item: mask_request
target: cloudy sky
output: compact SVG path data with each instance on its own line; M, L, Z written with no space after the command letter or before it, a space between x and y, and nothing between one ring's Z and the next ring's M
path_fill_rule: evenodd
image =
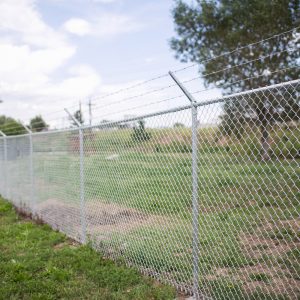
M66 121L63 107L69 107L72 112L76 110L80 99L87 120L88 100L92 97L94 122L104 119L120 118L126 114L141 114L149 111L149 108L133 108L179 95L179 88L171 88L147 96L143 96L123 101L128 98L167 86L173 83L169 77L105 98L100 98L104 95L139 83L152 77L186 66L175 59L168 43L169 39L174 35L171 14L173 0L4 0L0 0L0 98L5 102L0 105L0 114L5 114L26 121L38 114L42 114L52 126L63 126ZM181 98L154 105L154 109L165 109L175 105L186 104L186 100ZM193 73L183 74L181 79L190 78L197 75L197 71L194 67ZM201 81L196 87L201 88ZM216 91L209 96L217 95Z

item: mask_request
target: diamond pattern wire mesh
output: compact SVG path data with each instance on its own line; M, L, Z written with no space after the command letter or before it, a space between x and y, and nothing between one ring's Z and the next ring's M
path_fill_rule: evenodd
M192 234L191 221L191 157L190 152L191 138L190 129L178 127L170 130L176 122L190 123L190 109L178 112L129 123L122 123L104 126L97 131L85 130L85 183L87 232L92 238L96 247L103 249L106 254L114 258L122 256L127 263L141 268L145 273L157 277L162 277L175 284L182 285L189 282L191 275L191 238Z
M217 127L198 129L198 164L200 216L199 220L200 234L200 244L199 249L201 265L200 288L203 293L213 298L266 299L279 299L283 298L296 299L300 296L299 283L299 200L300 177L299 160L300 156L299 95L300 87L298 82L292 85L252 92L235 97L229 97L222 106L226 112ZM208 123L216 117L219 103L199 107L199 120L206 118ZM262 146L263 142L267 143L269 157L265 156ZM268 135L267 141L261 139L266 130ZM289 106L292 111L287 115ZM298 113L296 109L298 102Z
M7 151L6 172L5 176L7 181L7 197L17 206L25 210L30 210L31 204L31 192L30 169L30 143L29 136L22 136L20 137L7 137ZM5 191L0 193L5 195Z
M207 299L296 299L300 297L299 283L300 273L299 255L300 167L299 81L269 87L225 97L206 103L198 103L197 143L198 203L199 214L197 228L199 232L197 249L193 249L193 227L192 178L192 121L191 106L134 120L103 124L90 128L83 128L83 154L81 163L79 129L33 134L33 178L30 177L30 142L29 135L7 138L8 152L6 175L4 169L4 139L0 138L0 179L7 178L7 183L0 182L0 192L18 206L25 206L56 229L79 241L89 241L107 257L119 259L153 277L172 284L180 289ZM199 262L199 274L194 273L194 268L195 254ZM198 287L192 281L196 275ZM34 197L30 199L32 190Z
M80 212L79 199L79 162L78 139L78 129L73 131L57 132L52 132L48 134L41 134L33 135L34 155L35 195L36 193L35 210L36 215L45 221L54 228L63 232L69 236L79 241L81 236Z

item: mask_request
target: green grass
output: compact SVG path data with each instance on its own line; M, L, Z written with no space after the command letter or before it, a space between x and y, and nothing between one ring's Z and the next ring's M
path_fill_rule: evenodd
M82 246L75 244L64 235L52 230L46 225L37 225L26 219L23 219L17 215L10 204L0 198L0 299L130 299L174 299L175 293L173 288L155 283L149 279L139 275L137 271L104 259L88 246Z
M253 281L262 281L268 283L270 281L270 277L266 274L262 273L253 273L249 275L249 278Z

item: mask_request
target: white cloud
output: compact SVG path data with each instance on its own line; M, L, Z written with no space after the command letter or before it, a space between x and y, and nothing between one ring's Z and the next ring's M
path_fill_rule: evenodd
M89 21L79 18L72 18L68 20L63 24L63 28L68 32L74 34L82 36L86 35L90 35L99 37L104 38L108 38L127 33L136 32L142 29L143 25L139 23L129 16L120 14L104 13L97 15L97 17Z
M45 23L43 21L40 15L36 9L34 0L2 0L0 3L0 31L8 31L10 35L13 35L14 39L38 47L52 47L65 45L65 39L63 35L55 31Z
M72 18L65 22L63 26L65 30L76 35L83 36L88 34L91 32L91 28L90 23L83 19L77 18Z
M120 14L102 14L88 20L73 18L68 20L57 30L48 25L43 19L36 7L34 0L0 0L0 98L4 100L0 107L2 113L21 119L26 122L32 117L41 113L52 126L62 126L61 121L65 116L64 107L74 106L74 102L78 103L77 99L82 99L94 94L106 94L137 82L128 82L121 85L105 85L101 83L101 78L95 69L86 64L71 64L76 57L76 39L70 41L67 32L82 36L88 34L96 37L107 38L130 32L141 30L142 25L128 16ZM135 99L105 108L93 107L95 122L104 119L103 115L141 105L140 97ZM107 98L95 100L95 104L110 104L123 98L137 94L145 94L152 86L142 87ZM162 92L143 97L144 103L152 102L156 99L163 99L170 96ZM123 112L104 117L110 119L123 117ZM138 114L148 112L149 108L148 107L132 112ZM165 102L160 106L154 105L153 109L164 108ZM87 109L86 104L83 100L83 108ZM150 57L146 62L152 62ZM84 111L85 119L88 114ZM69 124L67 120L65 125Z
M4 80L7 83L22 83L30 81L32 82L38 78L45 77L49 75L64 64L76 53L76 47L70 44L60 32L55 31L44 22L35 7L33 0L5 0L0 3L0 33L5 32L11 38L0 40L0 83Z
M69 41L65 33L54 29L45 23L38 11L34 0L0 0L0 95L4 102L1 106L1 112L26 121L31 117L38 113L46 114L53 110L62 109L64 104L56 99L66 99L66 106L72 104L75 97L85 97L93 93L97 88L100 83L100 77L94 69L87 65L77 65L69 67L70 60L76 53L76 46ZM55 78L58 73L62 79L58 80Z
M53 97L57 98L63 95L63 96L67 98L69 97L74 99L74 97L79 98L85 97L91 94L91 92L95 90L99 85L101 81L99 76L94 69L87 65L82 64L80 65L76 65L70 68L68 72L70 76L58 83L56 82L49 84L44 88L40 90L40 96L47 96L51 95Z

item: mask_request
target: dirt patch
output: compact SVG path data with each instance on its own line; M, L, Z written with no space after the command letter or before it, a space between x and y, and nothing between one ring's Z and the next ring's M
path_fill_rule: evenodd
M257 259L261 259L264 255L270 257L276 258L281 256L287 252L296 248L300 250L300 240L293 237L296 237L300 227L300 219L294 219L292 220L283 220L276 223L267 222L260 226L257 234L244 233L240 235L240 240L242 248L244 253L251 258ZM292 241L289 235L286 237L277 233L283 230L288 228L291 235L292 233Z
M224 278L232 282L235 282L242 285L242 288L246 294L252 294L256 292L261 292L265 294L276 295L288 295L289 299L299 299L300 293L299 285L300 281L296 279L292 278L287 274L278 266L270 266L266 264L258 264L253 266L247 266L240 268L236 269L228 268L216 268L213 274L206 276L206 280L212 281Z
M86 209L87 215L87 222L89 226L89 233L93 235L97 234L103 238L105 238L105 236L109 236L114 233L126 233L140 228L146 226L153 226L157 227L166 226L166 224L170 224L171 220L167 220L167 217L153 215L144 213L135 209L130 208L115 204L101 203L94 202L93 204L89 204Z
M262 226L262 230L270 233L275 232L279 230L289 230L292 234L296 236L299 234L300 226L300 218L296 219L288 220L281 220L277 223L276 224L269 222L268 222ZM300 239L298 239L298 242L300 242Z
M229 144L230 142L226 136L223 136L219 138L217 142L217 144L221 146L225 146Z
M43 220L37 216L38 215L33 216L30 210L26 206L22 206L18 207L14 205L14 208L19 217L22 218L23 221L28 222L33 222L36 224L42 225L45 224L44 220Z
M170 226L175 223L170 218L163 216L151 215L135 209L111 203L105 203L100 200L86 204L85 212L87 229L87 233L98 239L104 239L114 233L125 233L146 226L156 226L161 228L165 228ZM39 216L42 216L46 223L50 224L54 229L64 229L64 231L71 231L78 234L81 232L80 211L80 204L75 205L70 203L59 201L55 199L50 199L37 206L37 212Z
M55 229L67 227L68 228L71 224L75 227L80 227L80 210L76 206L66 203L62 203L54 199L50 199L36 206L36 214L43 219L46 223L50 225Z
M296 247L295 245L284 241L280 241L269 238L261 237L256 235L250 234L242 234L240 238L243 250L246 255L252 258L259 259L263 258L264 255L271 256L279 256Z
M66 241L59 243L53 246L55 247L52 247L56 250L59 250L65 247L74 248L72 249L77 248L81 245L79 243L71 239L67 239Z
M278 267L270 267L263 265L256 265L250 267L250 266L240 269L237 275L237 279L243 280L243 288L246 293L253 293L259 290L266 294L284 295L288 295L289 299L299 299L300 293L299 285L300 283L298 279L290 278L288 274ZM251 280L251 275L256 275L257 278L264 276L265 280L260 280L253 277Z
M296 248L300 249L300 243L289 240L267 237L282 228L288 227L293 229L294 231L299 230L299 220L286 220L273 224L268 222L262 225L258 233L256 234L244 233L240 235L240 242L244 255L255 261L260 261L254 265L237 268L216 268L213 273L205 277L209 280L214 280L222 278L226 278L241 284L245 293L251 294L258 291L266 294L281 295L287 295L291 299L298 299L300 292L299 286L300 282L297 278L293 278L291 271L287 266L278 263L277 259L284 256L288 252Z
M295 279L289 278L282 278L276 277L269 281L271 282L256 281L252 281L244 282L243 285L243 289L244 289L246 293L254 293L255 291L259 291L265 294L278 295L288 295L288 298L294 300L299 299L300 294L299 287L299 281Z
M206 276L207 280L212 281L220 279L227 279L232 282L236 282L237 284L241 284L243 291L247 294L252 294L256 292L260 292L265 294L281 296L286 296L290 299L300 299L300 290L299 286L300 282L297 277L293 277L293 271L289 266L284 263L279 263L278 260L288 252L295 249L300 249L300 245L299 241L286 238L277 238L276 232L288 227L295 233L299 230L299 219L295 220L286 220L275 223L265 222L255 234L246 233L242 233L239 237L242 253L251 260L254 265L245 266L238 268L215 268L212 273ZM294 261L289 262L292 264L298 262Z

